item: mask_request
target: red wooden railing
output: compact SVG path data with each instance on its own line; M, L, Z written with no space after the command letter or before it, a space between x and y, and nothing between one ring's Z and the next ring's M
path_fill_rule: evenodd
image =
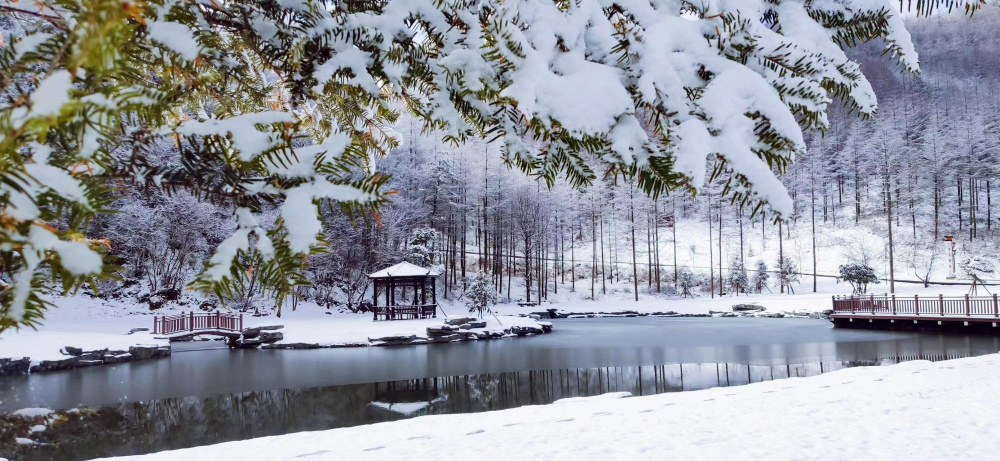
M241 332L243 328L243 320L242 315L216 312L212 313L200 313L191 312L165 316L154 316L153 334L169 334L181 332L209 330L217 330Z
M1000 303L998 303L998 295L989 296L956 296L946 297L942 295L928 297L888 295L880 296L833 296L833 302L834 314L914 315L987 316L1000 317Z

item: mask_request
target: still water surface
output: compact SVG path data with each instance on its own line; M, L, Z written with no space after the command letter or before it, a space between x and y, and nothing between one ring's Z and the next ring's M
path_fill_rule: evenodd
M717 318L557 319L553 334L529 338L426 346L278 351L210 349L215 343L179 343L170 359L0 379L0 413L28 407L63 409L87 406L97 410L46 434L53 445L30 453L19 450L17 459L73 459L141 453L308 430L318 430L387 421L427 414L467 413L549 403L561 398L627 390L636 395L693 390L798 376L810 376L851 366L891 364L914 359L938 360L987 354L1000 351L1000 339L993 337L835 329L826 320Z

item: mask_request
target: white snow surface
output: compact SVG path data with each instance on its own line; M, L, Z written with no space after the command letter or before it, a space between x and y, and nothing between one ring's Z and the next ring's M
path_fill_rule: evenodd
M435 270L422 267L404 261L387 268L369 274L369 277L380 278L414 276L435 275L439 275L439 273Z
M1000 355L993 355L939 362L914 361L892 366L852 368L806 378L790 378L734 387L610 400L603 396L543 406L530 406L488 413L426 416L400 421L324 431L296 433L125 458L149 460L201 459L286 460L305 458L312 460L363 459L367 460L444 459L459 455L471 459L665 459L729 460L734 459L896 459L919 460L992 458L1000 449L996 426L1000 421L1000 400L993 398L1000 390Z
M27 418L44 417L49 415L53 413L53 410L45 408L24 408L11 413L15 416L19 416Z

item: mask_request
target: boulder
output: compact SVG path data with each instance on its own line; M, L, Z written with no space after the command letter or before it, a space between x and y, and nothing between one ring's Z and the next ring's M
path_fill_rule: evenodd
M41 361L36 364L31 366L29 370L31 373L37 372L56 371L70 369L76 367L79 360L77 357L70 357L65 359L45 361Z
M552 323L548 322L539 322L537 323L541 326L544 333L549 333L553 330L553 326Z
M77 356L82 360L88 360L92 361L96 360L98 361L102 361L104 356L108 353L108 349L102 349L104 350L87 351Z
M133 356L129 353L125 352L120 354L116 353L112 354L113 353L106 354L103 358L103 363L108 364L112 364L130 362L133 360Z
M471 324L467 323L459 326L459 329L462 330L470 330L473 328Z
M156 347L152 358L158 358L169 357L172 353L170 346L160 346Z
M378 338L369 338L369 340L373 345L380 346L389 346L408 345L419 339L416 335L408 335L406 336L389 336Z
M415 335L402 335L398 336L389 336L377 338L369 338L369 342L401 342L410 341L415 339L418 337Z
M77 356L78 356L82 355L84 351L80 348L75 347L71 346L66 346L60 351L66 355Z
M732 306L732 312L762 312L766 310L766 308L757 304L744 303L742 304L737 304Z
M459 316L449 316L445 319L445 323L448 325L456 326L476 321L477 319L471 317Z
M463 339L463 336L458 334L452 334L450 335L446 335L437 337L429 338L427 342L434 343L443 343L450 342Z
M279 341L283 339L283 333L275 331L261 331L259 338L265 343L273 343Z
M471 328L475 329L484 328L488 325L486 321L476 321L474 322L469 322L468 324Z
M29 370L31 365L30 357L24 357L20 359L4 358L0 358L0 376L10 376L26 374Z
M242 331L242 339L251 339L255 338L259 336L261 332L261 328L257 327L253 327L251 328L247 328Z
M282 325L269 325L267 326L262 326L258 327L260 330L265 331L271 331L283 329L285 327Z
M542 328L535 327L531 326L515 326L510 329L512 333L518 336L524 336L536 334L543 334L544 332Z
M312 343L282 343L278 344L266 344L261 347L263 349L316 349L321 347L320 345Z
M764 313L760 314L760 317L771 318L783 318L785 315L782 313L775 312L771 312L769 313Z
M161 296L157 295L153 295L148 298L148 302L149 310L153 311L162 308L167 303L167 299Z
M438 336L452 334L457 328L452 326L446 325L435 326L427 327L426 329L428 336Z
M239 339L235 340L234 347L242 349L250 349L255 348L265 343L259 338L253 338L251 339Z
M540 320L541 318L542 317L538 314L537 314L531 313L533 314L529 314L528 317L533 319L536 320Z
M82 359L78 359L76 363L76 368L80 368L92 366L97 365L104 365L103 357L102 359L94 360Z
M131 346L128 352L133 356L134 360L145 360L153 358L157 350L157 346Z
M499 331L484 331L475 333L477 339L482 340L498 339L504 337L505 332Z
M149 331L149 328L133 328L126 334L131 335L138 332L142 332Z

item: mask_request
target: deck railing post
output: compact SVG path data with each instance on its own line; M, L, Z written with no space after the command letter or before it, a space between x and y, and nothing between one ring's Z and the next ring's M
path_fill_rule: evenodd
M243 314L241 313L239 317L239 329L238 329L241 333L243 330Z
M993 300L993 304L994 316L996 317L1000 316L1000 309L998 309L998 299L997 294L992 294Z
M869 313L874 313L874 307L875 305L874 296L873 293L870 297Z
M857 300L856 298L852 296L851 301L851 313L854 314L856 313L856 308Z
M918 295L915 294L914 297L915 304L914 306L915 312L919 312L919 300ZM896 313L894 310L893 314L895 315Z
M940 316L944 316L944 305L943 294L939 294Z
M153 334L157 334L158 333L157 328L158 330L158 317L156 316L154 316L153 329Z
M966 315L969 316L970 314L970 299L968 294L966 294L965 297L965 301Z
M891 297L892 311L894 314L896 310L896 298L894 293Z

